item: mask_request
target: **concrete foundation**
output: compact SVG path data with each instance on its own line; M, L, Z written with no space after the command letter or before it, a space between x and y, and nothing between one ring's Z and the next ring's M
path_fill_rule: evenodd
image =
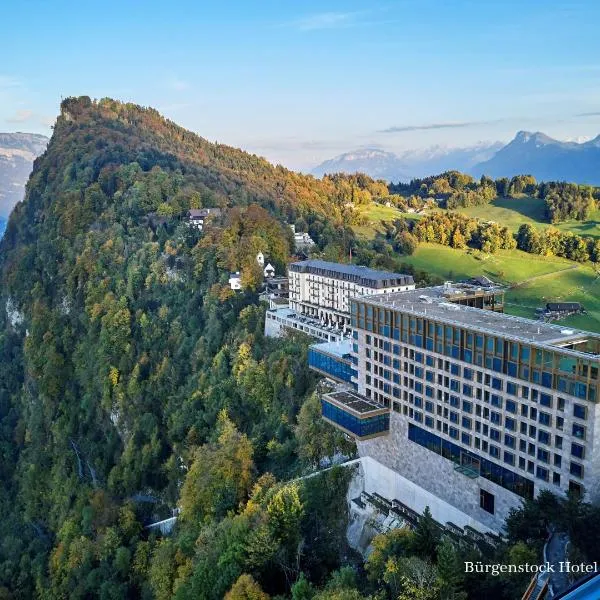
M442 523L450 521L461 527L467 525L483 531L501 532L510 509L520 507L523 501L521 497L482 477L472 479L454 469L454 464L449 460L409 440L407 420L393 411L390 418L390 435L357 443L365 474L366 491L374 491L387 498L397 498L421 514L425 506L429 506L435 519ZM482 489L494 495L494 515L480 508L480 497Z

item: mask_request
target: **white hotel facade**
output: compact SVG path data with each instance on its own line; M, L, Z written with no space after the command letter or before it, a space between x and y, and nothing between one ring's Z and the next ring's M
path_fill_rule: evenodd
M307 260L290 264L288 268L289 278L289 308L297 313L317 320L328 326L335 326L345 330L350 323L350 298L359 295L397 292L415 289L413 276L376 270L363 266L335 263L319 260Z

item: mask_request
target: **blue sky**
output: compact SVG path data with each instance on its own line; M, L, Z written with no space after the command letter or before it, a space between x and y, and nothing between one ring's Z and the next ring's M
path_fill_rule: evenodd
M600 134L600 3L594 0L563 2L535 0L413 0L380 2L292 0L267 1L239 0L220 1L64 0L10 0L3 5L0 44L0 130L49 133L62 97L73 95L108 96L155 107L175 121L209 139L238 146L294 168L306 168L338 153L363 147L378 147L394 151L435 145L463 146L483 141L510 140L518 129L539 130L564 140Z

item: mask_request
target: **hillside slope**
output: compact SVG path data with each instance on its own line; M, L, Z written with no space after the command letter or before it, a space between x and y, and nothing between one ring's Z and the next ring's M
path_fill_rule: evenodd
M281 270L292 249L288 219L305 218L319 243L352 234L335 225L338 189L345 181L320 181L284 170L241 151L210 143L162 118L156 111L112 100L65 99L46 153L36 161L24 201L13 212L0 247L0 481L0 540L0 595L17 598L171 598L177 571L178 598L222 598L244 567L275 593L285 591L286 574L297 559L282 547L276 557L263 553L257 564L215 571L215 560L189 541L203 534L218 540L258 483L252 518L268 524L267 512L255 512L276 492L275 478L287 479L298 473L305 456L318 461L322 452L332 453L344 439L310 420L310 441L296 432L296 419L315 384L306 367L307 340L296 338L275 343L262 337L264 309L258 305L256 253L260 250ZM336 561L344 540L332 535L333 550L313 533L307 533L305 572ZM226 207L225 215L202 235L180 219L189 207L201 205ZM182 506L181 525L175 537L163 546L142 527L170 515L175 506ZM317 526L326 502L302 498L307 521L297 520L297 527ZM229 270L241 270L248 291L234 294L227 284ZM318 491L337 497L340 487ZM159 572L168 571L167 584Z

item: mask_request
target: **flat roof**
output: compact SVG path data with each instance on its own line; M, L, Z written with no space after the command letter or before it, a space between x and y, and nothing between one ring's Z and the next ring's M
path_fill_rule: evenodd
M600 335L590 332L550 323L509 315L499 312L460 305L452 302L448 286L438 286L399 292L358 296L356 299L371 305L382 306L404 313L410 314L484 333L496 335L508 339L550 347L554 350L564 345L585 340L593 340L600 343ZM564 351L588 358L600 358L600 354L572 349L564 349ZM460 284L455 284L460 293L468 293L467 289L460 291ZM466 297L457 294L456 298Z
M342 358L352 352L352 341L349 337L338 341L328 342L313 344L310 347L319 352L323 352L332 356Z
M329 393L322 396L324 400L328 400L345 408L361 416L365 416L373 412L380 414L391 411L382 404L370 399L350 390L344 390Z
M337 263L325 261L318 259L311 259L309 260L296 262L289 264L289 269L294 272L305 272L342 279L344 275L348 278L357 281L364 282L363 285L371 285L375 287L384 287L382 282L392 280L400 280L399 285L410 285L415 284L412 275L377 270L364 266L351 264Z

